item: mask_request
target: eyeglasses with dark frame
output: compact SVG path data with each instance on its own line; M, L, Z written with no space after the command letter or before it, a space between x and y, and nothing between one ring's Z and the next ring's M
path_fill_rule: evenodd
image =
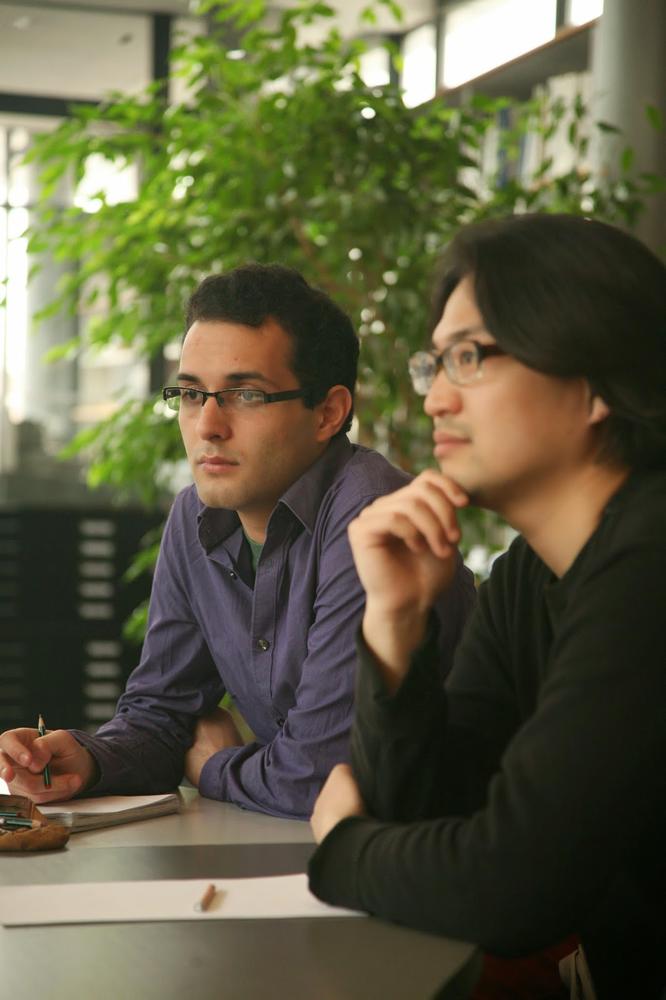
M430 390L440 369L444 368L449 381L456 385L466 385L481 378L483 373L482 362L486 357L506 354L497 344L481 344L472 339L456 341L440 353L433 351L422 351L415 354L409 359L409 372L413 387L418 394L425 396Z
M209 391L192 387L168 386L162 389L162 397L169 409L176 412L183 410L189 412L196 412L198 408L204 406L208 398L214 398L218 406L235 412L244 412L259 408L264 405L304 397L304 392L300 389L288 390L270 393L251 387L234 387L216 391Z

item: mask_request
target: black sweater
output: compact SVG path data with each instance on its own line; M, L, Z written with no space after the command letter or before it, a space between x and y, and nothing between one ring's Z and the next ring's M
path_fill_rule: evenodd
M520 537L496 563L461 641L445 693L436 680L434 634L415 655L408 676L393 698L387 695L367 649L360 642L356 721L352 738L354 771L372 819L347 818L329 833L310 861L310 885L315 894L331 903L358 908L413 927L479 943L486 950L505 955L525 954L576 933L582 937L599 997L657 997L666 982L666 534L666 473L631 478L609 503L599 525L566 574L559 581Z

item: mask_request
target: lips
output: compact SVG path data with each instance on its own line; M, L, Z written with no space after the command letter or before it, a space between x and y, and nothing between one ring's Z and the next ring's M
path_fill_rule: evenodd
M442 429L434 430L433 437L434 444L433 453L436 459L444 461L457 454L458 450L469 443L469 438L459 434L455 434L447 430Z
M433 440L436 445L452 445L468 443L469 439L466 437L459 435L455 435L445 431L435 431L433 434Z
M202 455L197 461L197 466L200 472L209 476L218 477L230 474L239 466L239 462L217 455Z
M212 456L204 455L197 460L197 464L211 466L234 466L239 464L238 462L219 456Z

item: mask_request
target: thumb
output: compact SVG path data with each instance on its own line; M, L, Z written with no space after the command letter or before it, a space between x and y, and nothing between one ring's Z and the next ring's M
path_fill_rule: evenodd
M73 738L67 730L60 729L49 732L43 736L37 738L33 744L33 749L43 763L50 761L52 757L59 756L64 756L72 752L72 742Z

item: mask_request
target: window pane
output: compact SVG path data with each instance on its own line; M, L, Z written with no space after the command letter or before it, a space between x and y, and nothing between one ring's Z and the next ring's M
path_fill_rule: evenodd
M90 214L100 209L102 202L99 196L102 192L108 204L112 205L136 199L138 183L138 173L136 164L130 164L120 158L115 161L111 161L100 154L91 154L85 161L84 175L77 188L74 198L74 204Z
M447 9L444 19L443 42L443 84L447 87L454 87L545 43L554 37L556 30L556 0L470 0Z
M408 33L404 38L402 51L403 67L401 78L404 102L409 108L433 98L436 92L436 29L434 24L426 24Z
M8 169L7 165L8 143L8 130L0 125L0 205L6 205L8 197Z
M383 86L390 84L390 59L388 51L385 47L375 47L369 49L360 56L360 75L366 85L370 87Z
M189 46L196 37L206 32L205 22L199 19L189 18L174 18L172 25L172 49ZM172 75L169 82L169 96L172 103L177 104L187 104L191 99L190 91L184 78L179 75Z
M603 11L603 0L568 0L567 24L577 25L586 23L602 15Z

